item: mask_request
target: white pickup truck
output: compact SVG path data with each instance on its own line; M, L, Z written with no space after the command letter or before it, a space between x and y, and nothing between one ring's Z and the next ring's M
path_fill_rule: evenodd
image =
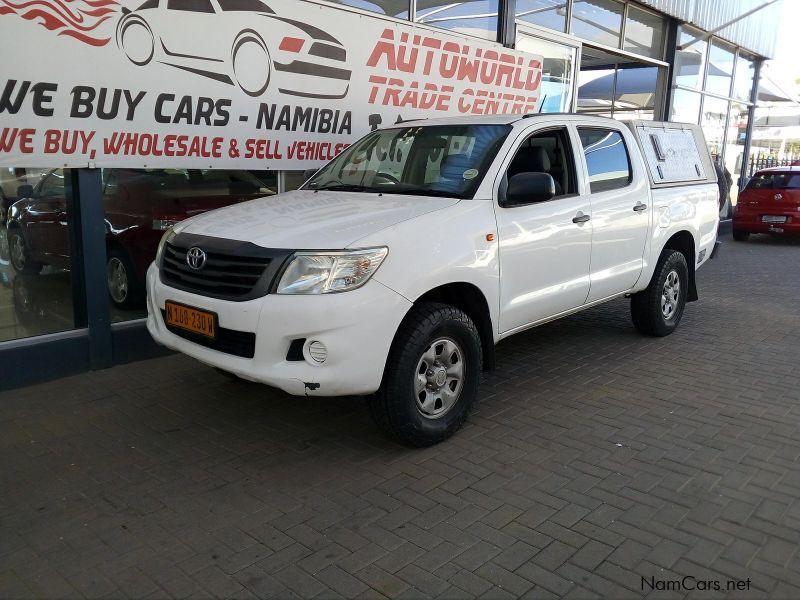
M223 208L183 221L165 234L148 275L148 329L157 342L242 378L265 383L297 396L368 395L375 422L403 444L422 446L442 441L462 426L478 393L481 371L494 367L494 344L512 334L615 298L630 297L633 326L646 335L665 336L678 326L687 301L697 300L695 272L714 252L718 225L718 193L715 172L700 129L691 125L649 122L622 123L601 117L544 114L412 121L371 132L313 175L298 191Z

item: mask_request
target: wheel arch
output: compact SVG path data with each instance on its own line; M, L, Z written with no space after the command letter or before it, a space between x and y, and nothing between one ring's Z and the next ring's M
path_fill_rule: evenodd
M689 282L686 301L691 302L698 300L698 294L696 284L696 243L693 234L687 230L682 230L675 233L668 239L664 245L664 249L668 249L680 252L684 255L687 264L689 276Z
M494 333L489 305L483 292L475 284L464 282L451 282L429 290L421 295L414 301L415 305L426 301L443 303L453 306L461 310L470 317L478 330L481 340L481 345L483 353L483 370L487 371L495 369L495 356Z

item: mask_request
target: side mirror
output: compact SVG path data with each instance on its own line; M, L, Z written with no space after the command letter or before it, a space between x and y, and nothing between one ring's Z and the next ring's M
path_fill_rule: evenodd
M512 176L508 183L504 201L500 204L507 207L525 205L550 200L555 196L555 182L550 174L541 172L523 172Z
M34 196L34 189L32 185L24 184L17 187L17 199L21 199L30 198Z
M319 169L306 169L303 173L303 181L305 182L307 181L317 173Z

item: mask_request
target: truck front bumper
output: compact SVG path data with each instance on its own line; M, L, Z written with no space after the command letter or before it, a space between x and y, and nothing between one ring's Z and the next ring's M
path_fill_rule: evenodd
M399 294L374 280L351 292L316 295L270 295L244 302L226 301L199 295L172 288L162 283L154 264L147 271L147 327L155 341L173 350L183 353L209 365L231 372L242 378L271 385L294 395L327 396L369 394L379 389L391 343L399 325L412 303ZM255 334L253 358L242 357L198 343L165 324L163 312L167 300L217 314L217 329L235 334L250 332ZM325 346L328 355L321 364L309 355L309 345L316 340ZM302 345L302 359L287 360L292 341L305 339Z

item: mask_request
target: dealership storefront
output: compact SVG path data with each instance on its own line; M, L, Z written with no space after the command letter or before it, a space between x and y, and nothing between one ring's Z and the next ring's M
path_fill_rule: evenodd
M143 277L162 233L178 220L219 207L298 188L305 170L316 167L372 128L414 118L448 115L577 111L623 119L658 119L701 123L712 153L728 167L736 186L748 153L760 61L772 53L771 25L780 13L780 2L741 0L722 3L668 0L475 0L448 4L431 0L350 0L338 2L235 0L168 0L85 2L38 13L0 0L0 51L5 58L0 91L0 389L149 356L158 352L144 329ZM300 206L287 222L324 207Z

